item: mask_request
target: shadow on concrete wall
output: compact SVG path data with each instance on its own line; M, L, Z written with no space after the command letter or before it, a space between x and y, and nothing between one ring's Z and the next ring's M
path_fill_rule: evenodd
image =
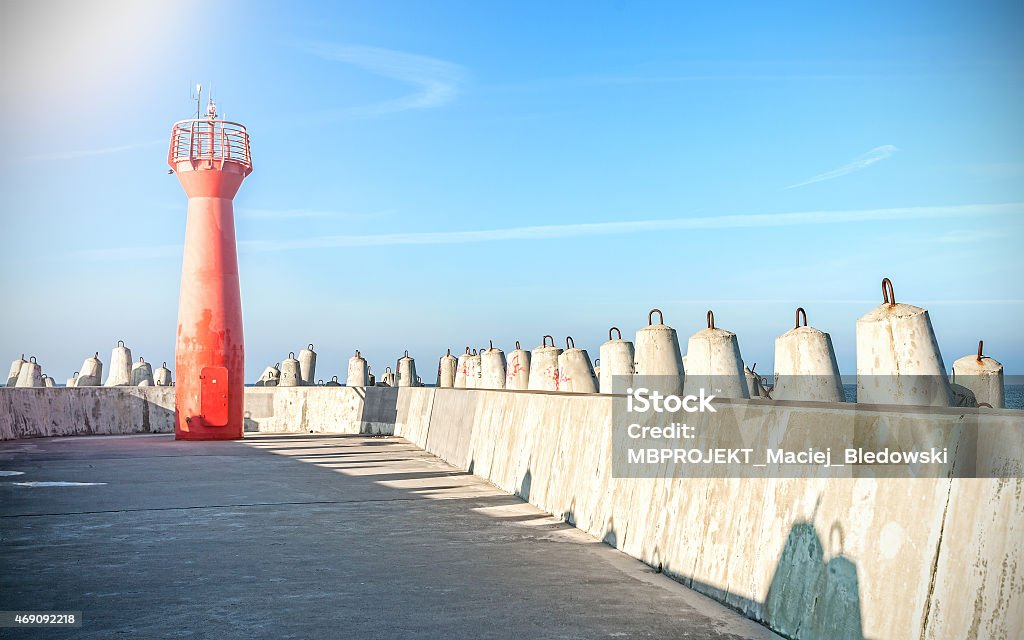
M667 574L690 587L738 610L787 638L798 640L864 640L861 612L859 581L856 564L842 553L842 530L838 523L834 523L830 535L830 559L826 562L826 550L812 522L801 521L793 524L776 565L765 602L761 603L732 594L718 587L666 569ZM661 565L655 561L655 571L661 572Z
M785 546L776 567L764 607L764 614L773 629L796 638L825 638L837 640L863 640L858 574L856 564L842 553L843 531L839 523L834 523L830 532L830 550L833 556L826 562L824 548L814 525L809 522L798 522L791 527Z
M388 431L387 425L392 432L397 421L399 389L395 387L376 387L374 393L368 393L363 389L361 395L363 399L362 408L362 413L360 417L360 434L372 435L383 431Z
M862 621L858 572L856 564L843 554L844 531L838 521L831 526L828 550L823 544L812 521L798 521L792 525L774 571L765 602L739 597L721 588L664 567L659 549L655 547L649 559L644 561L656 573L663 572L695 590L711 597L770 627L774 631L794 640L864 640ZM608 520L601 541L615 549L624 541L617 532L613 519ZM517 494L527 500L533 479L528 468ZM576 525L575 498L568 509L562 512L561 519L569 525Z
M251 412L245 411L243 417L243 431L247 433L259 432L259 423L251 417Z
M518 495L525 501L529 502L532 485L532 472L528 467L520 483L519 490L515 493Z

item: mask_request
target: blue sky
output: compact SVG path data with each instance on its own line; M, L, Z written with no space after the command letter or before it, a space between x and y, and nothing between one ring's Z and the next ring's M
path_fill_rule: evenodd
M118 338L155 363L172 359L186 198L165 164L169 126L191 114L190 84L211 84L222 113L250 129L255 169L235 199L249 376L312 341L320 354L318 378L338 374L358 347L379 372L408 349L429 381L446 347L538 345L542 334L571 335L594 356L612 324L630 336L657 306L685 341L713 308L719 325L737 332L745 360L770 373L774 338L792 327L794 307L806 307L811 324L832 334L842 372L854 373L854 321L880 301L880 278L892 278L898 300L929 308L946 362L974 351L979 337L1010 374L1023 372L1024 257L1024 42L1018 36L1024 13L1019 3L710 3L400 3L173 3L8 3L2 8L3 100L0 219L3 314L0 355L34 354L61 381L97 349L105 362Z

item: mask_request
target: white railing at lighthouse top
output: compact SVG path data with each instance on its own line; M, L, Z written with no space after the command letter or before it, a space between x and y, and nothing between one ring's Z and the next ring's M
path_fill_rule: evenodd
M173 125L168 156L168 164L173 167L182 162L191 162L194 168L201 162L207 161L219 164L219 168L223 169L225 163L236 163L243 166L246 174L252 171L249 137L244 126L233 122L203 118L179 121Z

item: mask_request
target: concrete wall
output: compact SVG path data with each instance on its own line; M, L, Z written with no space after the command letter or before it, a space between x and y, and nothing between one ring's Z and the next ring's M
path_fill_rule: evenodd
M892 638L1024 638L1024 494L1021 476L1024 412L1006 412L1000 418L965 409L973 425L1009 428L1006 446L1016 479L770 479L676 478L668 467L660 478L612 478L611 473L611 398L598 396L452 389L402 389L396 434L572 523L591 534L793 638ZM765 403L756 401L731 401L719 409L717 420L766 420L766 438L781 438L810 424L853 424L856 439L875 437L873 426L895 420L934 424L937 417L859 408L857 420L850 422L851 408L811 403ZM959 434L966 414L945 409L936 420L948 433Z
M350 433L395 433L553 514L791 638L873 638L877 639L1024 638L1024 486L1022 482L1024 413L942 409L927 422L957 437L982 428L1003 427L1004 441L980 443L1000 447L1013 479L778 479L676 478L670 466L657 478L611 477L612 403L610 396L458 389L298 387L246 389L247 430ZM173 388L89 388L73 389L0 389L0 438L173 431ZM869 439L885 422L924 420L912 413L859 407L852 423L853 406L734 400L719 405L718 421L762 420L766 438L797 438L802 428L825 424L852 431L842 437Z
M174 387L84 387L80 388L0 388L0 440L49 436L151 433L172 433L174 429ZM245 431L356 433L380 434L393 432L398 400L398 389L331 387L292 387L262 388L245 388Z
M398 393L397 388L375 388L314 386L310 387L251 387L245 389L245 409L246 431L277 432L293 433L300 432L316 433L391 434L394 430Z
M0 388L0 440L19 438L78 435L106 435L140 433L171 433L174 429L174 387L148 387L19 388Z

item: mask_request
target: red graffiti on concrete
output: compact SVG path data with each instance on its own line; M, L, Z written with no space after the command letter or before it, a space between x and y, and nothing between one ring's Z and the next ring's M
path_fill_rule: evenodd
M511 381L522 372L526 370L521 366L519 361L520 357L518 354L512 360L506 376L506 381Z

